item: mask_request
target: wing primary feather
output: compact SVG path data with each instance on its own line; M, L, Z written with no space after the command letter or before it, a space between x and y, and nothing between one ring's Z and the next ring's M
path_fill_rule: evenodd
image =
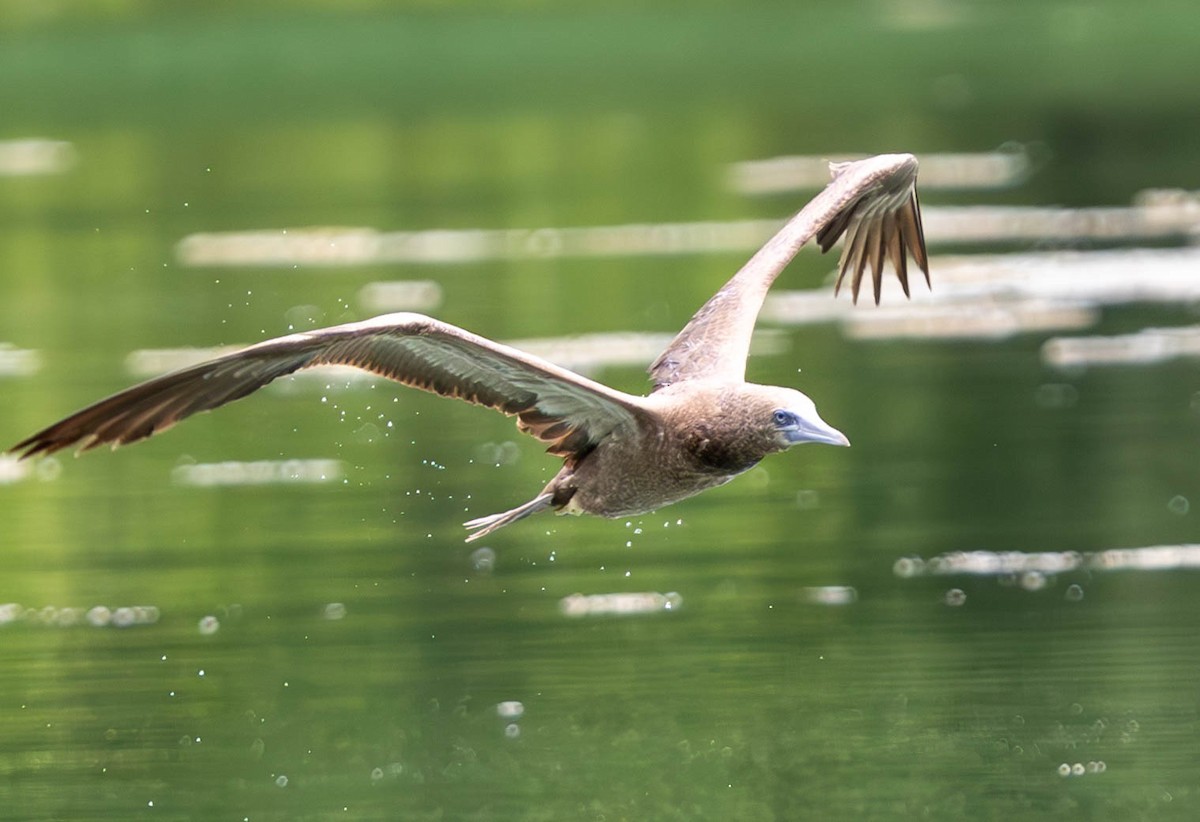
M873 284L874 300L876 305L880 303L884 260L884 247L881 226L872 225L868 238L868 249L871 259L871 271Z
M899 228L894 214L889 213L885 215L882 233L888 258L899 280L906 298L911 298L907 274L907 260Z
M918 197L915 188L911 191L907 207L899 210L897 217L905 245L924 274L927 285L931 285L929 275L927 255Z
M853 264L853 250L860 226L856 220L845 227L842 252L838 264L838 274L835 284L834 295L838 294L847 274L852 272ZM850 279L852 285L853 277Z
M845 231L855 210L855 207L848 207L837 212L832 220L823 227L817 234L817 243L822 253L827 252L838 240Z
M864 225L864 221L860 218L852 222L848 233L853 235L843 253L846 267L852 268L851 291L854 303L856 303L861 289L861 282L868 261L865 247L869 228Z

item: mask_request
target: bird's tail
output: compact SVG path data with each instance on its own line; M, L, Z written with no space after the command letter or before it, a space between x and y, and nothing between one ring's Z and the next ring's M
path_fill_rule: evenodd
M464 526L473 532L466 539L467 543L483 537L502 527L553 506L553 494L549 492L544 492L533 499L509 511L477 518L464 523Z

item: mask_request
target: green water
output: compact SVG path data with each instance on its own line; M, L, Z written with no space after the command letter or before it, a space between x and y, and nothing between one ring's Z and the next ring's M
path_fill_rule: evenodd
M1061 374L1041 364L1042 333L993 342L852 341L832 325L784 330L787 351L750 362L753 380L801 387L855 447L797 449L710 493L633 521L538 518L496 533L490 571L463 541L462 520L514 506L540 489L557 465L497 414L385 384L314 383L261 393L134 448L54 461L0 487L0 601L21 604L0 627L0 817L16 819L1000 819L1194 819L1200 811L1200 581L1193 571L1074 571L1028 583L988 576L900 577L896 560L959 550L1077 552L1198 542L1196 361ZM982 151L1016 140L1033 147L1039 170L1013 191L925 195L936 203L1126 204L1141 187L1200 187L1195 151L1200 37L1192 4L1007 4L840 4L563 9L527 4L465 8L268 4L249 14L238 5L13 4L0 14L0 137L68 140L75 163L59 174L0 177L0 341L39 353L37 374L0 377L0 417L5 445L132 380L122 362L131 350L238 343L367 315L355 295L372 280L434 279L444 292L437 316L499 340L605 331L674 331L744 259L744 254L294 268L185 267L175 245L192 232L359 225L384 231L593 225L782 217L806 195L747 200L724 186L728 163L777 155L870 151ZM336 482L204 487L173 482L181 467L227 461L337 460ZM568 618L564 597L625 592L677 593L669 612ZM1194 305L1106 308L1096 333L1194 322ZM832 263L806 253L780 281L787 288L816 286ZM641 369L620 366L597 375L623 390L645 390ZM853 602L818 605L807 592L821 586L852 586ZM141 624L91 626L96 605ZM1038 402L1062 383L1075 389L1070 404Z

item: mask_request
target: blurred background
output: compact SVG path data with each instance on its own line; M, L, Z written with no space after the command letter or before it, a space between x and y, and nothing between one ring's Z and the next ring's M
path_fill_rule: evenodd
M825 161L898 150L918 154L934 288L854 306L828 289L834 259L806 248L779 281L761 321L749 378L803 389L855 447L796 449L707 494L632 520L534 518L467 547L460 522L528 500L559 464L498 414L343 372L305 373L129 450L0 463L0 817L16 819L728 819L1195 818L1200 809L1199 546L1190 500L1198 500L1200 226L1200 12L1185 0L653 3L178 3L11 0L0 7L0 411L5 445L106 394L226 346L398 310L416 310L524 347L632 393L648 389L643 369L670 336L826 178Z

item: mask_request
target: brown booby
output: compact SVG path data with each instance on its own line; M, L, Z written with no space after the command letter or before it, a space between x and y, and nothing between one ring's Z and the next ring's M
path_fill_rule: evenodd
M486 406L516 417L519 429L548 444L547 452L563 458L564 466L536 497L514 509L468 521L469 542L543 509L616 517L643 514L731 480L769 455L802 443L850 444L846 437L819 417L812 399L794 389L746 383L745 368L753 327L769 286L807 241L815 236L823 252L846 235L834 295L848 274L855 302L868 264L878 304L885 255L908 295L906 251L928 277L928 265L916 188L917 160L900 153L831 166L833 181L794 217L700 309L649 368L654 390L646 397L623 393L523 352L420 314L401 313L280 337L142 383L100 401L24 439L11 448L25 457L52 453L79 442L81 452L107 442L114 447L151 437L189 416L244 397L277 378L304 368L325 365L350 365L420 389Z

